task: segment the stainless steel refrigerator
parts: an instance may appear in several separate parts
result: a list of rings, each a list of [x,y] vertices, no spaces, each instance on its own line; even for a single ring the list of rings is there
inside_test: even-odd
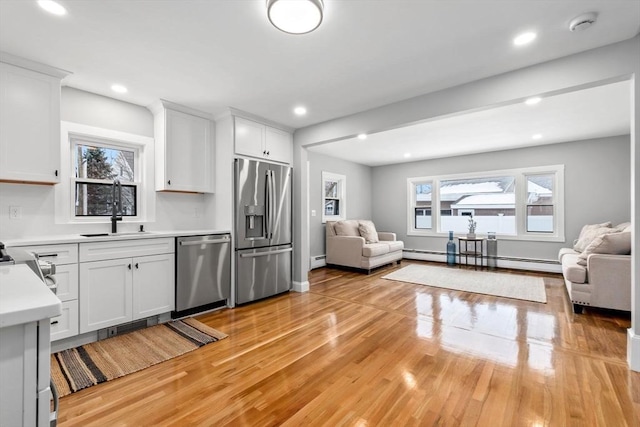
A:
[[[292,206],[291,187],[292,171],[290,167],[246,159],[235,159],[235,198],[236,304],[243,304],[285,292],[291,289],[292,271]]]

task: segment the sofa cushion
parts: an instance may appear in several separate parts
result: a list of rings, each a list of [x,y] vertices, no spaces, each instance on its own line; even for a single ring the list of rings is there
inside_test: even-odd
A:
[[[619,224],[613,228],[617,229],[618,231],[625,232],[631,232],[631,222],[626,222],[624,223]]]
[[[586,266],[588,256],[593,253],[603,254],[626,255],[631,253],[631,232],[616,232],[613,233],[601,235],[595,238],[585,249],[579,256],[577,262],[579,265]]]
[[[401,251],[404,247],[404,245],[403,241],[387,241],[389,242],[385,242],[389,247],[389,252]]]
[[[564,255],[569,254],[578,255],[581,253],[577,252],[571,248],[561,248],[558,255],[558,259],[561,263]]]
[[[334,228],[336,235],[341,236],[361,236],[358,229],[358,225],[359,225],[357,220],[342,220],[344,221],[339,221],[334,224]]]
[[[577,263],[579,254],[565,254],[562,259],[562,272],[565,279],[573,283],[587,283],[587,271],[586,267],[582,266]]]
[[[584,251],[587,246],[597,237],[603,234],[617,232],[617,230],[611,227],[610,221],[607,225],[603,226],[600,224],[588,225],[584,226],[577,241],[574,245],[573,249],[579,252]]]
[[[378,234],[376,230],[375,226],[372,221],[364,220],[358,222],[359,224],[358,228],[359,232],[359,235],[365,239],[366,243],[378,243],[379,241]]]
[[[373,257],[389,253],[389,243],[371,243],[363,245],[362,255],[365,257]]]

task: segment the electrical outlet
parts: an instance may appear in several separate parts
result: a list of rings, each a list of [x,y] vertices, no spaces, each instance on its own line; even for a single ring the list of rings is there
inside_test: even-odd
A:
[[[9,209],[9,215],[10,219],[20,219],[21,217],[21,207],[19,206],[10,206]]]

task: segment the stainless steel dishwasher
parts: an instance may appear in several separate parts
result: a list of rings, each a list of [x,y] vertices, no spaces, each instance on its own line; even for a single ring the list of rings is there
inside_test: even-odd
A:
[[[176,237],[176,275],[175,310],[172,314],[173,318],[181,317],[227,305],[227,301],[230,297],[231,285],[231,240],[229,234]]]

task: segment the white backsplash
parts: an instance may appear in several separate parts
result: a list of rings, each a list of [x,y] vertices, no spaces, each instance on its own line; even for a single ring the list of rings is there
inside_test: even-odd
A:
[[[110,232],[110,223],[107,217],[103,223],[81,224],[55,224],[55,213],[54,186],[0,183],[0,241],[44,236],[106,232]],[[156,207],[155,222],[118,223],[118,230],[125,232],[137,231],[140,225],[144,225],[145,229],[151,231],[163,231],[205,229],[211,229],[215,224],[207,208],[207,198],[211,198],[215,195],[169,193],[156,193]],[[12,206],[20,207],[21,217],[17,219],[10,219],[9,211]]]

